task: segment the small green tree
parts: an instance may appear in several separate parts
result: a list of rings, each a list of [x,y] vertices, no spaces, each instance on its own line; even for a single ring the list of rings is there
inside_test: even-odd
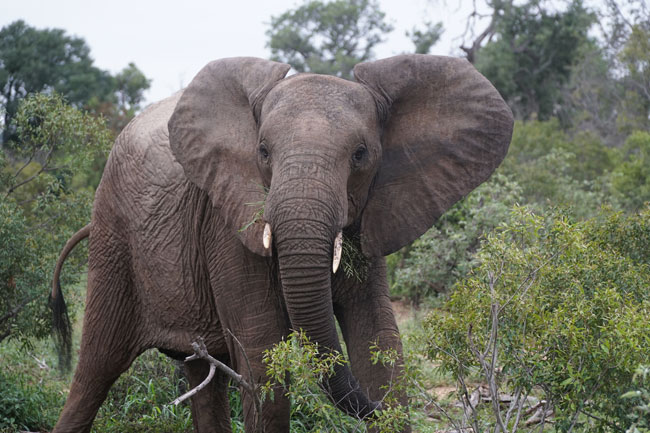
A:
[[[501,431],[516,431],[529,395],[544,399],[543,414],[553,410],[555,427],[558,431],[622,431],[632,423],[627,416],[633,409],[633,403],[619,397],[631,388],[635,369],[650,357],[650,330],[645,323],[650,311],[650,264],[647,243],[650,238],[650,208],[637,215],[627,216],[605,211],[596,218],[576,223],[563,211],[552,211],[544,218],[524,208],[515,208],[511,219],[487,239],[478,255],[481,264],[472,275],[456,288],[442,313],[429,316],[424,327],[430,333],[428,355],[458,380],[460,395],[469,396],[468,374],[478,374],[488,386],[490,399],[488,416],[464,397],[466,420],[478,432],[499,424]],[[499,404],[501,392],[511,391],[512,400],[505,408]],[[544,423],[543,415],[536,423]]]
[[[385,34],[392,30],[392,26],[385,22],[385,15],[375,0],[336,0],[328,2],[317,0],[308,0],[303,5],[271,19],[270,29],[266,32],[269,39],[267,46],[271,49],[272,59],[290,64],[297,72],[310,72],[333,75],[352,80],[352,70],[355,64],[372,59],[374,47],[382,41]]]
[[[0,242],[3,246],[0,256],[0,288],[3,294],[0,300],[0,341],[6,338],[19,338],[28,343],[28,337],[43,337],[49,334],[51,320],[47,303],[52,271],[60,250],[69,236],[89,222],[92,194],[86,190],[74,191],[70,186],[73,174],[87,170],[93,158],[108,151],[112,137],[102,120],[68,105],[58,94],[29,96],[22,101],[14,117],[16,136],[21,144],[11,142],[0,151]],[[77,278],[74,272],[65,272],[68,282]],[[83,261],[73,259],[70,265],[78,269]]]

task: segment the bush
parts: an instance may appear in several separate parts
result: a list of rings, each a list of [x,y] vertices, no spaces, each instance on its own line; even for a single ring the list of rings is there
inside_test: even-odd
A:
[[[304,334],[294,332],[285,340],[277,344],[264,355],[269,381],[264,385],[262,398],[275,398],[276,393],[283,393],[289,398],[291,406],[290,432],[294,433],[311,432],[366,432],[366,423],[346,415],[334,406],[319,384],[334,372],[334,367],[348,362],[340,353],[334,352],[324,355],[318,353],[318,345],[310,342]],[[390,384],[382,401],[383,410],[368,421],[369,426],[379,433],[390,433],[401,430],[405,423],[409,421],[408,408],[398,405],[396,397],[400,391],[407,389],[412,381],[404,374]],[[380,362],[387,366],[396,367],[397,355],[396,351],[380,351],[377,346],[370,347],[374,363]],[[414,379],[416,375],[415,368],[405,368],[405,373]]]
[[[638,131],[630,135],[625,142],[623,150],[625,156],[622,163],[617,166],[612,173],[612,190],[614,197],[618,199],[624,208],[633,211],[643,208],[644,203],[650,201],[650,133]]]
[[[590,217],[596,214],[602,203],[606,201],[608,174],[617,163],[619,156],[617,150],[608,148],[593,134],[581,133],[572,137],[562,130],[556,119],[544,122],[534,121],[523,123],[516,123],[508,154],[498,171],[512,178],[521,188],[522,204],[528,204],[540,212],[550,206],[572,206],[575,216],[583,218]]]
[[[175,362],[166,356],[156,351],[148,351],[136,359],[130,369],[119,378],[111,388],[107,397],[99,411],[93,425],[93,431],[102,433],[121,432],[158,432],[163,433],[184,432],[191,428],[192,424],[189,402],[184,402],[177,406],[168,404],[187,390],[187,383]]]
[[[634,422],[632,424],[625,433],[650,433],[650,366],[645,366],[641,365],[637,370],[633,378],[634,387],[637,389],[624,394],[621,398],[630,400],[634,405],[633,410],[627,417]]]
[[[29,337],[41,338],[49,334],[51,318],[47,303],[47,296],[50,290],[51,272],[61,249],[70,235],[89,222],[92,192],[85,190],[74,191],[70,186],[73,174],[87,172],[94,157],[105,154],[109,147],[110,135],[102,120],[67,105],[61,97],[55,94],[34,94],[24,99],[12,121],[15,128],[15,141],[0,146],[0,245],[4,246],[0,254],[0,290],[3,294],[0,304],[0,340],[16,338],[29,345]],[[84,251],[77,251],[68,263],[68,268],[80,271],[85,261]],[[78,279],[79,275],[69,271],[64,273],[63,283],[68,284]]]
[[[47,431],[54,425],[58,417],[59,409],[64,404],[64,397],[46,382],[35,384],[31,382],[31,377],[23,373],[16,373],[9,375],[4,372],[0,371],[0,420],[0,430],[5,431]]]
[[[632,424],[626,415],[632,411],[632,403],[619,397],[631,387],[636,366],[650,358],[650,330],[647,326],[647,318],[650,313],[650,266],[646,243],[638,240],[650,237],[650,209],[629,217],[603,210],[598,218],[576,223],[565,211],[553,210],[544,218],[524,208],[514,208],[512,219],[489,236],[477,255],[481,263],[469,278],[457,286],[442,314],[429,316],[424,327],[430,334],[427,355],[457,379],[462,393],[470,393],[466,379],[469,374],[479,374],[487,384],[492,401],[498,401],[500,393],[507,389],[515,396],[514,408],[523,408],[527,399],[519,397],[537,394],[546,401],[545,409],[554,411],[556,430],[565,432],[576,428],[586,431],[622,430]],[[487,418],[483,418],[469,406],[468,417],[478,432],[487,425],[515,423],[514,411],[505,411],[496,403]]]
[[[483,184],[444,214],[434,226],[408,248],[389,259],[393,261],[394,277],[391,285],[392,293],[408,298],[417,305],[442,293],[447,293],[458,281],[463,279],[477,263],[475,255],[483,236],[495,228],[509,215],[510,207],[521,200],[521,190],[517,184],[503,175],[495,174],[489,181]]]

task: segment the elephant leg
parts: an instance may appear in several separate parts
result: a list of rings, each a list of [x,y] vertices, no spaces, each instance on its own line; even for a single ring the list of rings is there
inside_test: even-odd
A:
[[[232,244],[220,245],[220,249],[207,247],[211,284],[215,291],[215,301],[231,360],[231,367],[250,383],[263,384],[267,382],[266,367],[263,361],[263,352],[288,335],[288,320],[281,298],[281,289],[271,282],[269,263],[244,249],[238,239],[233,239]],[[289,401],[281,392],[276,392],[273,401],[267,400],[263,403],[261,420],[266,433],[289,432]],[[255,408],[254,399],[246,390],[241,389],[244,418],[247,433],[255,431],[259,417]],[[230,252],[227,256],[222,255],[223,250]],[[207,237],[215,239],[219,236]]]
[[[386,276],[385,258],[375,258],[370,265],[367,280],[362,283],[346,278],[342,275],[336,280],[334,290],[334,310],[344,338],[353,373],[359,381],[361,386],[374,401],[381,401],[390,387],[398,381],[402,370],[402,347],[398,329],[390,300]],[[375,344],[382,350],[391,349],[398,351],[399,359],[394,367],[385,366],[380,363],[372,365],[370,346]],[[408,403],[405,392],[398,392],[397,399],[403,406]]]
[[[194,430],[197,433],[227,433],[231,432],[231,428],[230,409],[228,395],[228,388],[229,378],[223,373],[217,370],[211,382],[204,388],[191,398],[191,405]],[[209,364],[203,360],[195,360],[185,364],[185,371],[192,389],[197,386],[208,376],[209,370]]]
[[[289,401],[283,394],[282,389],[277,389],[274,393],[274,398],[272,402],[269,398],[262,404],[262,413],[260,418],[257,410],[254,397],[247,390],[240,387],[242,401],[245,429],[246,433],[260,432],[259,423],[263,424],[263,431],[267,433],[289,433],[289,416],[290,412]],[[237,363],[238,371],[249,383],[260,385],[264,384],[267,380],[264,363],[262,361],[263,351],[269,348],[268,345],[258,348],[247,346],[242,342],[246,352],[237,356]],[[248,369],[247,363],[250,363],[250,372]]]
[[[91,235],[87,296],[79,359],[68,397],[61,415],[52,433],[72,432],[77,433],[90,431],[92,423],[100,406],[105,399],[111,386],[121,373],[127,370],[133,361],[146,347],[142,342],[140,318],[140,313],[137,300],[134,295],[128,269],[128,252],[112,239],[101,239],[101,233],[94,231]],[[103,254],[97,253],[98,248]]]

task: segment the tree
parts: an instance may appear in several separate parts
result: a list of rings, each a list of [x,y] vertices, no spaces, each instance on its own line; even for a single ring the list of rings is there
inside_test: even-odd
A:
[[[26,342],[29,337],[43,337],[49,334],[51,320],[47,303],[52,269],[61,248],[72,233],[87,223],[90,217],[92,195],[86,191],[75,191],[69,187],[74,174],[88,170],[93,159],[100,155],[105,155],[110,147],[111,137],[102,120],[93,115],[66,104],[61,96],[55,93],[30,95],[21,101],[13,119],[16,139],[0,149],[0,243],[3,247],[0,253],[0,291],[4,294],[0,299],[0,342],[6,338],[19,338]],[[65,275],[69,283],[78,278],[72,272]],[[72,266],[79,270],[83,261],[73,259]],[[11,152],[16,162],[6,157],[7,152]]]
[[[150,82],[132,63],[115,77],[108,72],[95,67],[90,56],[90,49],[82,38],[70,36],[60,29],[48,29],[40,30],[29,26],[23,20],[18,20],[0,29],[0,105],[4,106],[4,117],[2,143],[7,143],[11,138],[15,138],[15,127],[11,122],[21,100],[31,93],[46,92],[58,92],[74,107],[92,107],[105,114],[116,115],[124,111],[132,116],[142,99],[142,91],[149,87]],[[117,107],[110,110],[106,107]]]
[[[488,412],[487,424],[504,426],[493,431],[521,431],[526,415],[522,410],[532,396],[539,399],[542,414],[554,410],[554,431],[564,432],[625,431],[634,421],[628,417],[637,402],[620,398],[633,387],[633,377],[638,366],[650,358],[650,330],[645,319],[650,312],[650,294],[647,289],[650,279],[650,256],[647,245],[650,240],[650,208],[630,217],[604,210],[594,219],[577,222],[564,211],[553,210],[540,217],[525,208],[515,208],[511,217],[483,243],[478,256],[480,263],[473,274],[460,283],[440,314],[430,315],[425,322],[429,357],[438,363],[442,371],[453,375],[458,381],[459,395],[469,396],[466,379],[477,374],[488,384],[491,410],[485,410],[475,404],[465,412],[476,431],[483,431],[478,426],[487,422],[483,416]],[[500,395],[510,395],[510,402],[504,406],[499,404]],[[544,417],[536,421],[535,431],[543,431]]]
[[[288,11],[279,16],[271,18],[270,29],[266,32],[269,39],[267,47],[271,48],[272,59],[290,64],[297,71],[335,75],[351,80],[354,64],[373,59],[373,48],[383,40],[383,35],[391,31],[393,27],[384,21],[385,16],[375,0],[336,0],[329,2],[317,0],[309,0],[296,9]]]
[[[114,85],[114,94],[108,99],[103,101],[97,97],[93,97],[88,103],[88,107],[93,111],[103,115],[107,120],[108,127],[117,135],[135,116],[142,109],[141,105],[144,100],[144,92],[150,87],[151,81],[139,70],[133,62],[116,74],[113,79]]]
[[[643,0],[607,0],[598,12],[600,33],[597,43],[593,42],[584,46],[578,63],[572,66],[571,77],[564,89],[564,101],[569,102],[562,109],[560,115],[565,125],[570,124],[581,130],[594,130],[609,146],[620,147],[625,141],[627,136],[637,130],[650,131],[650,18],[650,11]]]
[[[438,41],[442,35],[443,31],[443,26],[441,22],[434,24],[431,22],[426,22],[423,31],[415,28],[410,32],[406,33],[411,39],[415,47],[414,53],[418,54],[428,54],[430,50]]]
[[[594,21],[594,15],[584,8],[580,0],[573,0],[564,11],[553,12],[542,7],[538,1],[532,0],[520,6],[516,5],[512,2],[502,2],[498,20],[492,23],[491,38],[479,51],[476,45],[470,53],[474,58],[476,67],[492,82],[512,108],[517,119],[528,119],[535,117],[545,120],[556,114],[560,99],[562,85],[568,81],[572,67],[578,61],[582,46],[590,41],[588,32]]]

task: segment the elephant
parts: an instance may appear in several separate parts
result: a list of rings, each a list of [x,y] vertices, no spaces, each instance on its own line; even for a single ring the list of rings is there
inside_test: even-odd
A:
[[[71,239],[58,261],[52,297],[61,321],[62,297],[57,278],[68,251],[82,238],[89,236],[88,283],[80,352],[70,392],[54,432],[87,432],[111,385],[140,353],[152,347],[180,360],[193,353],[191,343],[201,336],[210,354],[255,384],[266,380],[263,353],[295,330],[302,330],[323,354],[342,350],[335,325],[338,321],[350,364],[341,365],[321,384],[339,409],[362,420],[381,408],[382,388],[395,372],[370,360],[370,343],[403,352],[389,296],[384,257],[417,239],[448,208],[488,178],[506,155],[512,133],[513,115],[495,88],[465,59],[415,54],[359,63],[354,67],[354,81],[311,73],[287,75],[290,65],[249,57],[219,59],[206,65],[184,90],[146,108],[117,137],[96,192],[90,224]],[[213,381],[191,400],[193,423],[197,432],[230,432],[226,375],[218,371]],[[263,402],[261,418],[265,432],[289,431],[289,402],[283,395]],[[338,270],[343,242],[363,256],[364,275],[359,279]],[[185,364],[190,386],[195,386],[207,376],[208,362],[196,359]],[[255,429],[254,401],[242,392],[246,431]]]

